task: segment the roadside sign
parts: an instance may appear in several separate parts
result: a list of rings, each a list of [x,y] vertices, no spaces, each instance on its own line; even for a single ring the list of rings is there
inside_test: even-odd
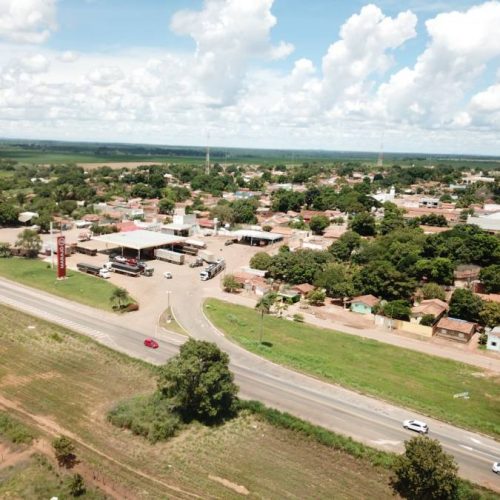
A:
[[[57,278],[62,279],[66,277],[66,270],[65,249],[66,245],[65,244],[65,236],[58,236],[57,239]]]

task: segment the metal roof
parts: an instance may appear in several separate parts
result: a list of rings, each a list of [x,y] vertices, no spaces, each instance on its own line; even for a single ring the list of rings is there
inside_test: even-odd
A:
[[[147,230],[136,230],[136,231],[117,233],[113,233],[94,237],[93,240],[99,241],[116,246],[138,250],[149,248],[159,247],[183,241],[183,237],[176,236]]]
[[[278,241],[283,239],[283,235],[275,233],[262,231],[252,230],[239,230],[229,233],[229,234],[238,238],[242,238],[247,237],[245,238],[259,239],[271,241]]]

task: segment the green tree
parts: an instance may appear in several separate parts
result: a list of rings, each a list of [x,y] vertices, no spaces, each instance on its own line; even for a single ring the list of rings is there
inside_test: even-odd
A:
[[[241,286],[239,282],[235,279],[234,275],[230,274],[227,274],[223,279],[223,285],[224,291],[231,293],[233,293],[241,288]]]
[[[436,283],[426,283],[422,288],[422,292],[423,298],[427,300],[436,298],[445,301],[445,291],[441,286]]]
[[[263,270],[268,270],[272,262],[272,257],[265,252],[258,252],[250,259],[250,267],[254,269]]]
[[[320,289],[317,289],[313,290],[307,294],[307,299],[308,303],[314,306],[318,306],[323,305],[326,297],[326,293],[322,290]]]
[[[414,279],[407,275],[407,273],[397,270],[390,262],[376,260],[369,263],[353,276],[354,288],[361,294],[371,294],[383,298],[387,300],[410,299],[415,289],[417,284]]]
[[[408,321],[411,311],[409,304],[404,300],[396,300],[385,303],[382,307],[381,311],[385,316],[392,319],[396,319]]]
[[[16,242],[16,246],[20,247],[25,253],[27,258],[33,258],[37,257],[42,247],[42,242],[41,238],[37,232],[33,230],[29,229],[24,229],[20,234]]]
[[[256,209],[258,206],[257,200],[251,199],[247,200],[237,200],[232,202],[230,206],[234,212],[234,222],[237,223],[249,224],[253,224],[257,222],[256,213]]]
[[[480,322],[480,315],[483,305],[482,299],[467,289],[456,289],[453,293],[449,304],[450,306],[448,315],[453,318],[457,318],[472,322]]]
[[[495,264],[482,268],[480,272],[479,277],[484,287],[486,293],[500,293],[500,264]]]
[[[353,269],[342,263],[330,263],[324,270],[318,272],[314,282],[315,286],[325,289],[327,297],[342,299],[354,295],[353,274]]]
[[[458,491],[459,483],[457,475],[458,467],[452,456],[444,453],[439,442],[425,437],[417,437],[405,442],[405,453],[396,458],[394,469],[395,475],[392,481],[392,485],[395,491],[408,500],[454,500],[458,498]]]
[[[82,476],[79,473],[72,475],[68,482],[68,489],[71,496],[76,497],[83,496],[86,492],[86,487]]]
[[[263,325],[264,315],[270,313],[272,308],[275,303],[277,299],[277,294],[274,292],[268,292],[263,295],[257,303],[255,307],[261,314],[260,328],[259,337],[259,342],[262,343],[263,337]]]
[[[315,215],[311,217],[309,224],[310,229],[316,234],[323,234],[324,230],[330,225],[330,221],[329,218],[323,215]]]
[[[47,212],[43,211],[45,212],[40,212],[38,217],[34,219],[33,218],[33,223],[38,226],[40,227],[40,232],[44,233],[48,233],[50,230],[50,225],[53,220],[53,218],[51,214]]]
[[[329,252],[337,259],[343,261],[349,261],[354,250],[358,249],[361,244],[361,238],[359,234],[355,232],[351,231],[347,231],[335,242],[329,247]]]
[[[214,343],[190,339],[181,346],[179,354],[172,358],[159,369],[158,388],[161,394],[170,400],[172,408],[177,413],[187,422],[195,420],[208,424],[218,423],[234,415],[237,405],[237,396],[238,388],[234,383],[232,374],[229,369],[229,358],[227,354],[222,352]]]
[[[72,441],[67,437],[62,435],[52,440],[52,445],[54,450],[55,456],[60,466],[64,466],[68,468],[72,467],[75,463],[76,459],[75,451],[75,447]]]
[[[375,219],[372,215],[367,212],[361,212],[353,217],[349,225],[351,230],[357,233],[362,236],[372,236],[376,234],[376,228]]]
[[[19,210],[13,205],[7,202],[0,202],[0,226],[9,226],[18,224]]]
[[[159,213],[164,214],[171,214],[174,209],[175,205],[175,203],[172,199],[168,198],[162,198],[159,202]]]
[[[121,287],[119,288],[115,288],[112,293],[110,297],[110,301],[114,309],[121,309],[130,303],[131,300],[127,290]]]
[[[482,309],[479,313],[480,323],[487,327],[493,328],[498,325],[500,325],[500,303],[492,302],[484,302]]]
[[[6,258],[11,256],[11,247],[10,243],[4,242],[0,242],[0,258]]]
[[[417,275],[420,279],[425,278],[439,284],[446,285],[451,285],[454,281],[454,265],[450,259],[441,257],[439,257],[432,259],[422,259],[417,262],[415,267]]]
[[[432,314],[427,314],[423,315],[420,321],[420,324],[423,326],[431,326],[435,323],[436,319],[434,315]]]

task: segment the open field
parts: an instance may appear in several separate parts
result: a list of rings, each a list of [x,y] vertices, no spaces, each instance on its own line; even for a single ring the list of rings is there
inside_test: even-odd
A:
[[[105,280],[101,279],[75,271],[67,270],[68,279],[59,281],[56,278],[56,269],[50,269],[50,265],[37,259],[11,258],[2,258],[0,262],[0,276],[23,284],[38,289],[90,306],[110,311],[112,310],[110,299],[111,294],[116,287]]]
[[[500,438],[500,420],[497,415],[500,404],[500,378],[468,365],[396,347],[375,341],[268,316],[264,317],[263,345],[259,344],[260,314],[252,309],[209,298],[205,304],[204,309],[210,320],[230,337],[247,349],[276,362],[323,379],[407,407],[462,427],[480,431]],[[470,395],[470,400],[456,399],[452,395],[468,391]]]
[[[209,428],[194,424],[167,443],[151,445],[142,439],[111,426],[106,419],[107,411],[119,401],[139,393],[150,392],[154,387],[154,369],[147,364],[133,360],[102,347],[88,339],[4,307],[0,307],[0,348],[2,355],[0,370],[0,407],[7,402],[15,407],[16,417],[26,419],[46,432],[67,432],[77,442],[77,456],[109,479],[106,484],[120,483],[137,497],[157,498],[164,494],[186,499],[195,495],[205,498],[237,498],[237,491],[248,491],[251,498],[391,498],[388,471],[371,465],[367,460],[358,459],[320,444],[297,433],[274,427],[256,415],[247,412],[221,427]]]

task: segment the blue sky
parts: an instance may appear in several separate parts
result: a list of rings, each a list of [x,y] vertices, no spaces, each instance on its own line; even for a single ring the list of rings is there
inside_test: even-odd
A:
[[[184,144],[201,144],[208,130],[215,144],[233,146],[347,149],[378,149],[383,134],[386,150],[500,154],[500,42],[496,33],[500,24],[500,1],[478,2],[467,0],[383,0],[376,2],[318,0],[6,0],[0,8],[0,136]],[[13,10],[13,5],[27,5],[26,14]],[[34,25],[29,13],[35,11],[39,14]]]

